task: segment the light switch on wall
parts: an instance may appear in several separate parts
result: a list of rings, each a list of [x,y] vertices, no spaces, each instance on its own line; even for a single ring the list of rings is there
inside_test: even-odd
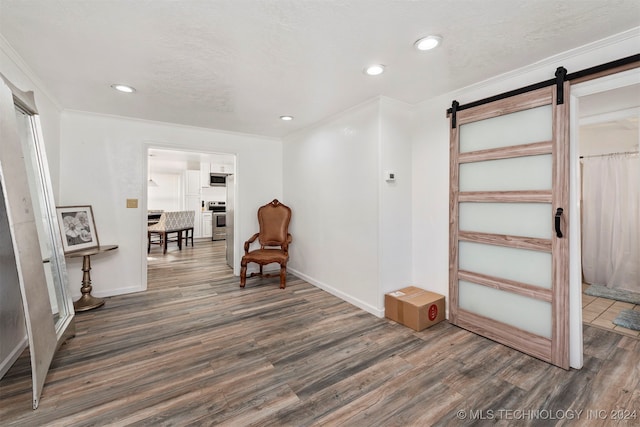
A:
[[[385,179],[385,181],[390,182],[395,182],[395,173],[392,171],[385,171],[384,175]]]
[[[126,199],[126,207],[129,208],[138,208],[138,199]]]

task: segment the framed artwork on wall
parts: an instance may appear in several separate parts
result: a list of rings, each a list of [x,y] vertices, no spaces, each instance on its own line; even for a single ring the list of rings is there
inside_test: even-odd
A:
[[[99,244],[97,232],[91,205],[84,206],[68,206],[56,207],[62,238],[63,247],[65,254],[88,249],[98,248]]]

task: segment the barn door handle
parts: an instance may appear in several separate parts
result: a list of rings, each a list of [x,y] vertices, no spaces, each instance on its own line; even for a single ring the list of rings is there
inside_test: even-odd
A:
[[[555,228],[556,234],[558,238],[562,238],[563,234],[560,228],[560,225],[561,217],[563,213],[563,208],[557,208],[557,210],[555,216]]]

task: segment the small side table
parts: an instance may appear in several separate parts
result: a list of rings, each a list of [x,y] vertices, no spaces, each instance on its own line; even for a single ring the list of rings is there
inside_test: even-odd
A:
[[[91,290],[92,290],[90,273],[91,267],[90,256],[110,251],[118,248],[118,245],[104,245],[99,247],[80,251],[67,254],[67,257],[74,258],[83,257],[83,266],[82,264],[83,277],[81,291],[82,295],[81,298],[74,302],[74,309],[76,312],[81,311],[85,311],[97,308],[105,304],[105,300],[91,296]]]

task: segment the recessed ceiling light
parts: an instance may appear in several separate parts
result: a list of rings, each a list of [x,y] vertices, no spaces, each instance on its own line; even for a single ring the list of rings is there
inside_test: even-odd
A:
[[[293,120],[293,116],[283,115],[284,116],[280,116],[280,119],[284,121],[289,121]]]
[[[119,84],[112,84],[111,87],[116,90],[121,92],[128,93],[132,93],[136,91],[135,88],[132,87],[127,85]]]
[[[364,69],[364,73],[371,76],[375,76],[379,75],[383,73],[386,67],[382,64],[374,64],[369,66]]]
[[[418,40],[414,43],[415,48],[420,51],[425,51],[430,50],[436,47],[441,43],[442,37],[435,35],[431,35],[422,38]]]

